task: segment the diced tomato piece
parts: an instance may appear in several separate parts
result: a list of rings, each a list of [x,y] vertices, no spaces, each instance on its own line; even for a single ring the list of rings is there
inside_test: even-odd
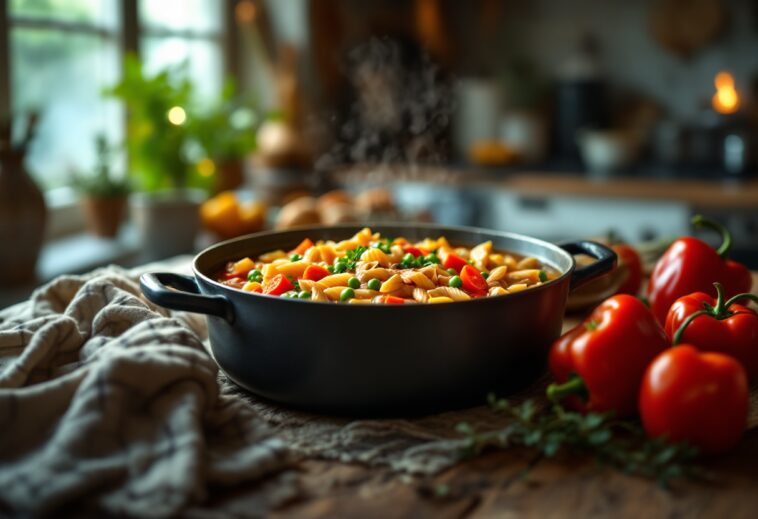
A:
[[[303,278],[307,280],[318,281],[326,276],[330,275],[329,271],[325,268],[318,265],[309,265],[305,270],[303,274]]]
[[[460,276],[463,283],[463,288],[468,291],[475,294],[482,294],[488,290],[488,285],[485,279],[477,269],[470,265],[467,264],[461,269]]]
[[[314,246],[314,244],[309,238],[305,238],[296,248],[291,251],[291,254],[297,254],[302,255],[310,248]]]
[[[446,269],[452,268],[458,272],[460,272],[463,267],[468,265],[465,259],[451,252],[452,253],[447,253],[443,260],[443,267]]]
[[[263,285],[263,293],[271,295],[280,295],[294,288],[292,284],[283,274],[278,274]]]
[[[385,304],[403,304],[405,303],[405,299],[398,297],[390,295],[386,295],[384,301]]]
[[[415,257],[425,256],[429,254],[429,252],[424,249],[415,247],[413,246],[407,246],[403,248],[406,253],[410,253]]]

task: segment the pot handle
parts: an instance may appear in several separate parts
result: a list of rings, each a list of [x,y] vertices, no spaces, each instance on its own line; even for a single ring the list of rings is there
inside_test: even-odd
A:
[[[559,244],[559,246],[567,252],[571,254],[585,254],[597,259],[597,261],[589,265],[578,268],[574,271],[571,278],[569,290],[573,290],[600,276],[609,272],[615,268],[617,261],[617,255],[612,249],[596,242],[585,240],[580,240]]]
[[[231,303],[226,297],[218,295],[204,295],[200,293],[194,278],[174,273],[161,272],[143,274],[140,278],[141,289],[147,299],[156,304],[170,309],[205,314],[223,318],[230,322],[234,322],[234,314]]]

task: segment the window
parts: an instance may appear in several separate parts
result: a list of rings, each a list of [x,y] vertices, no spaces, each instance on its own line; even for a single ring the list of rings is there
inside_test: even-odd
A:
[[[8,78],[6,89],[0,83],[0,113],[7,104],[16,117],[35,111],[41,114],[37,134],[27,161],[28,168],[42,186],[47,189],[68,185],[72,171],[85,172],[93,167],[95,134],[103,131],[111,142],[122,142],[124,135],[124,110],[117,101],[103,97],[102,90],[120,79],[125,42],[134,41],[148,72],[154,72],[170,65],[187,64],[189,77],[194,83],[200,99],[213,99],[221,92],[224,70],[224,9],[231,8],[232,2],[213,0],[35,0],[0,0],[0,28],[8,24],[7,49],[0,43],[0,53],[8,52],[8,65],[0,58],[0,78]],[[133,22],[124,21],[125,8],[136,10]]]
[[[139,18],[142,29],[140,41],[140,48],[147,72],[151,73],[172,65],[187,63],[189,77],[192,81],[200,99],[215,99],[221,92],[224,72],[221,42],[222,38],[222,3],[218,0],[139,0]]]
[[[28,169],[46,189],[66,185],[72,172],[90,169],[94,162],[94,134],[104,131],[113,142],[123,138],[123,126],[120,106],[114,101],[101,98],[101,90],[118,79],[121,60],[116,0],[10,0],[9,5],[9,45],[10,107],[16,117],[34,111],[41,114],[36,137],[27,161]]]

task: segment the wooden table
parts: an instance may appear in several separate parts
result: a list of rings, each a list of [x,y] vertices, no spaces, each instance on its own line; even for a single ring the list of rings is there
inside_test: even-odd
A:
[[[747,433],[737,448],[729,454],[703,461],[702,465],[715,477],[709,482],[681,480],[665,491],[652,481],[626,475],[584,457],[564,455],[548,459],[524,448],[490,452],[464,462],[433,477],[423,478],[394,473],[387,469],[330,461],[308,460],[299,465],[300,496],[271,513],[272,517],[332,518],[336,517],[375,518],[496,518],[527,517],[544,518],[625,517],[636,518],[681,517],[685,518],[704,517],[737,519],[758,517],[758,428]],[[238,489],[232,493],[214,498],[214,506],[222,506],[227,499],[238,500],[245,489]],[[754,292],[758,293],[758,273],[754,273]],[[438,496],[441,488],[448,490],[445,496]]]

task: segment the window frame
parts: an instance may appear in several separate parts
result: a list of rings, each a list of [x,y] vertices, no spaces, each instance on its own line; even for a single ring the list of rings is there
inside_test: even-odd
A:
[[[10,118],[12,114],[12,94],[10,71],[10,30],[17,27],[55,30],[80,34],[95,35],[104,38],[114,38],[118,46],[122,63],[124,55],[133,54],[140,57],[140,40],[142,36],[200,39],[217,43],[221,51],[223,76],[239,79],[238,33],[234,14],[237,0],[221,0],[221,27],[219,31],[176,30],[142,27],[139,15],[139,0],[116,0],[116,8],[120,11],[118,22],[114,28],[105,28],[89,23],[23,16],[9,16],[9,0],[0,0],[0,120]],[[78,198],[70,187],[47,189],[45,195],[49,211],[52,215],[47,233],[48,239],[84,231],[84,222],[78,207]],[[129,113],[125,113],[122,123],[125,132]]]

